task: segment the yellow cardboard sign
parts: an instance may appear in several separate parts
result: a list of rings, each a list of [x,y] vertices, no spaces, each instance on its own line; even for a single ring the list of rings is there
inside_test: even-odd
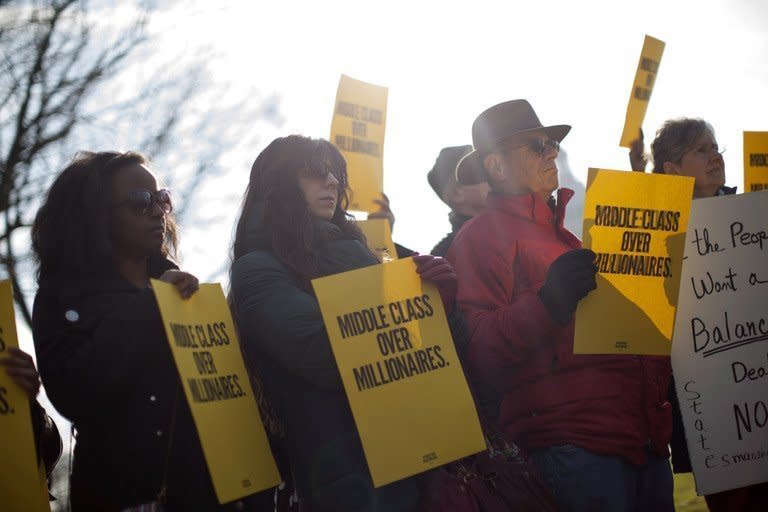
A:
[[[485,443],[474,403],[453,343],[438,290],[432,284],[421,282],[412,259],[408,258],[314,280],[313,284],[336,361],[361,439],[373,483],[378,487],[450,462],[485,449]]]
[[[152,279],[152,285],[159,307],[166,333],[179,373],[186,398],[191,410],[217,497],[220,503],[232,501],[276,485],[281,481],[267,438],[243,359],[234,323],[220,284],[201,284],[199,290],[189,299],[183,301],[174,286]]]
[[[629,148],[634,140],[639,138],[640,131],[655,82],[657,72],[665,46],[664,42],[646,35],[637,68],[627,109],[624,127],[619,146]]]
[[[621,354],[670,355],[685,238],[693,192],[694,178],[687,177],[594,169],[590,169],[587,182],[583,225],[584,247],[591,249],[597,254],[597,288],[578,304],[575,329],[574,354]]]
[[[37,459],[28,395],[6,374],[4,367],[0,367],[0,462],[0,504],[3,510],[20,510],[35,512],[50,511],[45,471],[42,462]],[[0,283],[0,358],[7,356],[7,348],[18,347],[11,282],[3,279]]]
[[[751,192],[768,190],[768,132],[752,132],[744,131],[744,187],[746,192]]]
[[[331,127],[330,140],[342,153],[346,160],[351,194],[349,210],[373,212],[380,208],[373,201],[380,198],[383,191],[383,150],[385,131],[388,88],[382,87],[364,82],[342,75],[339,82]]]
[[[389,262],[398,259],[396,249],[392,240],[390,225],[388,220],[384,219],[371,219],[367,220],[356,221],[366,238],[368,247],[381,262]]]

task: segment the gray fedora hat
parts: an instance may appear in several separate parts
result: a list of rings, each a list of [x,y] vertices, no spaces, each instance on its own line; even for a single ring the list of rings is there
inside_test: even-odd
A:
[[[571,125],[563,125],[543,126],[532,107],[527,100],[520,99],[505,102],[495,105],[487,109],[476,118],[472,126],[472,138],[474,149],[460,160],[456,168],[457,181],[464,185],[469,185],[487,181],[487,176],[484,169],[482,160],[484,156],[498,147],[500,143],[513,136],[523,133],[537,131],[543,131],[551,139],[562,141],[571,129]]]

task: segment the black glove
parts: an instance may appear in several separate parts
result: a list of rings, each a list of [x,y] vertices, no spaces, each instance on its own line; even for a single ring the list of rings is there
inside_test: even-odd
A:
[[[596,255],[593,251],[586,249],[570,250],[558,257],[549,267],[545,283],[538,292],[543,303],[554,319],[561,325],[565,325],[570,321],[578,302],[582,299],[592,290],[596,288],[595,276],[597,269],[595,262]]]

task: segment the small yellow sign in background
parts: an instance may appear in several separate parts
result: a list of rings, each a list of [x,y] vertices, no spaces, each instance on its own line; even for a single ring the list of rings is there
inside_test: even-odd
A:
[[[312,280],[333,351],[360,436],[374,485],[378,487],[450,462],[485,449],[485,442],[474,403],[452,340],[439,292],[432,284],[422,282],[411,258]]]
[[[629,354],[666,355],[670,354],[686,231],[692,198],[694,178],[596,169],[589,169],[584,210],[584,247],[591,249],[597,254],[597,288],[579,302],[576,314],[574,354]]]
[[[624,126],[619,146],[629,148],[634,140],[639,138],[640,131],[655,82],[659,66],[665,46],[664,42],[646,35],[638,64],[627,109]]]
[[[189,299],[183,300],[174,286],[152,279],[152,285],[160,310],[167,336],[179,373],[186,398],[191,410],[219,503],[226,503],[276,485],[281,481],[267,438],[243,359],[232,316],[221,288],[219,284],[201,284],[199,290]]]
[[[0,509],[10,511],[28,511],[33,512],[50,511],[45,471],[41,460],[38,464],[28,395],[6,374],[4,367],[0,367]],[[3,279],[0,283],[0,357],[7,357],[7,348],[18,346],[11,281]]]
[[[763,132],[745,131],[743,136],[744,138],[744,186],[745,192],[752,192],[768,190],[768,132]]]
[[[373,212],[380,208],[373,201],[380,198],[383,191],[383,156],[388,92],[387,88],[367,83],[342,75],[339,82],[330,133],[330,140],[342,153],[346,160],[351,196],[349,210]]]
[[[367,220],[356,221],[366,238],[368,247],[381,262],[389,262],[398,259],[397,252],[392,239],[389,221],[385,219],[371,219]]]

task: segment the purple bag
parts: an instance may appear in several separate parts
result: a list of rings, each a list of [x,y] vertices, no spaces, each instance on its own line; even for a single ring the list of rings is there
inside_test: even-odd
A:
[[[507,512],[512,511],[529,512],[557,512],[554,502],[547,488],[542,481],[534,465],[522,453],[516,445],[504,441],[500,434],[496,434],[489,441],[489,449],[485,451],[439,468],[432,473],[423,493],[420,508],[420,512]]]

